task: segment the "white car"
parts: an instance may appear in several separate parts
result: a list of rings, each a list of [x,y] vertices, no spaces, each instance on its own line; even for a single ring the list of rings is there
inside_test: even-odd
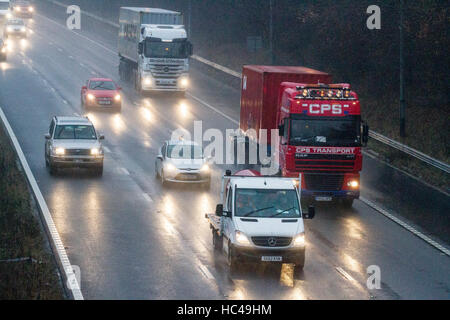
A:
[[[211,178],[211,170],[208,163],[209,159],[204,157],[203,148],[193,141],[188,141],[180,140],[178,141],[166,141],[161,148],[156,160],[155,165],[156,176],[160,179],[162,184],[164,185],[168,182],[193,183],[198,183],[203,184],[209,189]]]
[[[8,0],[0,0],[0,21],[3,21],[12,18],[12,14],[10,10],[10,1]]]
[[[13,19],[9,19],[6,23],[4,31],[4,36],[7,37],[13,36],[21,38],[26,38],[27,36],[27,28],[23,20],[21,19],[15,18]]]

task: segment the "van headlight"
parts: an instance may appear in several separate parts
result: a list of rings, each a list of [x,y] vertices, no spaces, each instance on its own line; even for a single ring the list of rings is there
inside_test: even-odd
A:
[[[177,169],[173,164],[169,163],[167,164],[166,164],[164,169],[168,172],[173,172],[177,171]]]
[[[92,148],[90,151],[91,155],[96,155],[94,156],[102,154],[102,150],[99,148]]]
[[[305,241],[305,237],[304,233],[301,233],[296,236],[295,236],[293,241],[293,245],[297,247],[301,247],[305,246],[306,242]]]
[[[203,165],[200,170],[200,171],[205,172],[209,172],[210,170],[210,168],[208,164],[203,164]]]
[[[65,149],[60,147],[58,147],[53,150],[54,154],[60,156],[65,154]]]
[[[144,85],[148,86],[152,86],[153,81],[151,77],[147,76],[146,76],[143,81]]]
[[[251,244],[247,236],[242,232],[237,230],[235,233],[235,235],[236,243],[240,245],[247,246],[251,245]]]

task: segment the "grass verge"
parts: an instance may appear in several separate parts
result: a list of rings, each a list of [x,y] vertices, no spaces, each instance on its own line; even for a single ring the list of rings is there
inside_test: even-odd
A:
[[[52,254],[39,217],[36,205],[31,195],[25,176],[21,171],[21,167],[7,135],[2,125],[0,123],[0,300],[13,299],[64,299],[64,294],[58,273],[56,262]]]

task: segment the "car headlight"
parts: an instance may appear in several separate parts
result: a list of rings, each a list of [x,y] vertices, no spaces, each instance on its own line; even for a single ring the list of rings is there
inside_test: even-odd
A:
[[[352,180],[348,182],[347,185],[348,186],[352,188],[358,188],[359,186],[359,182],[356,180]]]
[[[165,170],[168,172],[173,172],[177,170],[177,169],[173,164],[169,163],[165,165]]]
[[[179,84],[180,86],[184,88],[188,88],[187,87],[189,84],[189,79],[186,77],[182,77],[181,79],[180,77]]]
[[[120,101],[121,100],[121,96],[122,95],[118,94],[113,98],[117,101]]]
[[[54,149],[54,154],[57,155],[64,155],[65,153],[65,149],[60,147]]]
[[[301,247],[305,246],[305,238],[304,233],[302,233],[298,234],[298,235],[294,237],[293,245],[296,246]]]
[[[251,244],[247,236],[243,233],[242,232],[237,230],[235,233],[235,235],[236,243],[240,245],[251,245]]]
[[[92,148],[90,152],[92,156],[93,155],[100,155],[102,153],[101,149],[97,148]]]
[[[87,97],[89,100],[94,100],[95,98],[96,97],[92,94],[88,94]]]
[[[33,7],[29,7],[28,10],[29,12],[33,12],[34,10],[34,8]]]
[[[200,170],[200,171],[205,172],[209,172],[210,170],[210,168],[208,164],[203,164],[203,165]]]
[[[24,27],[23,26],[20,30],[22,31],[20,32],[26,32],[26,28]]]
[[[6,53],[7,50],[4,46],[1,50],[2,53]]]
[[[13,30],[13,28],[9,26],[6,28],[7,32],[12,32]]]
[[[6,16],[7,20],[8,19],[12,18],[12,14],[11,13],[7,13]]]

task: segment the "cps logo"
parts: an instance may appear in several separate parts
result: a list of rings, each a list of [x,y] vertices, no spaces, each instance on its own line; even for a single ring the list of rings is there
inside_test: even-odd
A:
[[[320,104],[322,105],[316,104],[310,104],[309,107],[309,113],[312,114],[324,114],[328,113],[335,114],[342,114],[343,112],[343,107],[348,107],[348,105],[334,104],[333,105],[327,104]]]

